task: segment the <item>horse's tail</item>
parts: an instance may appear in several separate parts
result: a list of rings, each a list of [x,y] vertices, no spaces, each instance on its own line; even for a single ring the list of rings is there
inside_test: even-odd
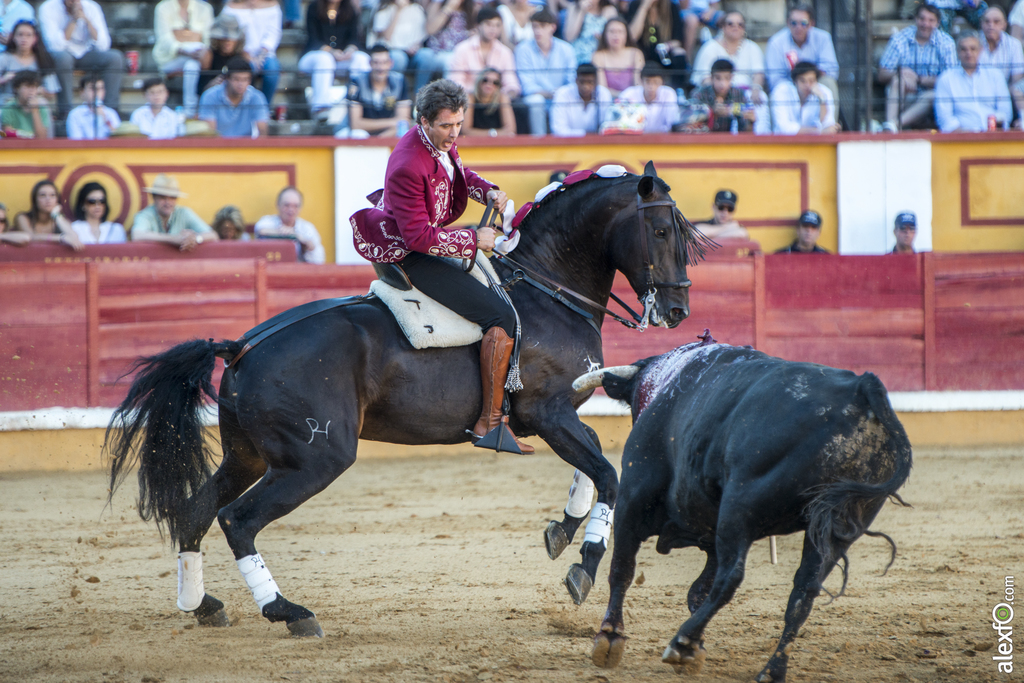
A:
[[[885,436],[872,452],[858,454],[868,460],[869,469],[892,470],[892,475],[885,481],[875,484],[862,481],[840,480],[819,488],[805,510],[808,516],[807,536],[823,558],[818,578],[821,583],[836,565],[842,562],[843,582],[837,597],[844,593],[848,579],[848,559],[845,548],[862,535],[884,538],[890,545],[891,553],[886,572],[896,559],[896,543],[885,533],[867,530],[876,513],[887,498],[906,507],[910,507],[896,492],[907,481],[912,465],[912,449],[905,431],[892,408],[885,389],[880,380],[872,373],[864,373],[859,380],[857,390],[870,407],[869,418],[880,422]]]
[[[104,450],[111,458],[111,475],[108,502],[133,465],[139,463],[139,495],[137,506],[143,520],[155,520],[162,535],[165,525],[172,542],[179,542],[184,509],[183,504],[209,478],[212,455],[204,440],[202,415],[205,405],[204,396],[217,400],[211,381],[216,356],[233,357],[242,348],[240,343],[191,340],[152,357],[140,358],[128,372],[138,372],[125,399],[113,414],[105,435]]]

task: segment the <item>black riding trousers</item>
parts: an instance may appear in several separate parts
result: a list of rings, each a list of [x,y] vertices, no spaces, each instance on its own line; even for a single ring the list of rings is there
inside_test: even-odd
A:
[[[501,327],[510,338],[515,336],[516,319],[514,310],[497,294],[458,267],[440,258],[412,251],[399,265],[403,268],[412,284],[422,292],[463,317],[479,325],[485,332],[493,327]]]

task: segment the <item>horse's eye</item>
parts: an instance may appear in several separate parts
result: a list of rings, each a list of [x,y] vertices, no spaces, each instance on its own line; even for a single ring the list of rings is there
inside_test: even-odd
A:
[[[656,229],[655,231],[655,235],[659,238],[665,238],[667,234],[667,230],[663,229]]]

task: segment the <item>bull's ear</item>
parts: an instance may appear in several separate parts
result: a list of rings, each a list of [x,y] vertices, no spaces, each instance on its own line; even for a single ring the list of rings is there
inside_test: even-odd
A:
[[[654,178],[647,175],[645,175],[640,178],[638,185],[638,193],[640,197],[647,201],[652,199],[655,193],[655,185]]]
[[[606,372],[602,378],[602,386],[605,390],[606,394],[612,399],[619,400],[631,405],[636,376],[627,378]]]
[[[645,176],[658,177],[653,161],[654,160],[650,160],[645,166],[643,175]]]

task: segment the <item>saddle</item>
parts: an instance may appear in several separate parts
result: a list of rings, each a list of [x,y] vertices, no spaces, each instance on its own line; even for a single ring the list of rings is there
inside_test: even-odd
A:
[[[404,271],[396,264],[373,263],[378,279],[370,284],[370,292],[388,307],[412,346],[417,349],[464,346],[474,344],[482,339],[483,333],[480,326],[464,318],[426,295],[412,285]],[[490,286],[489,277],[495,282],[500,281],[490,262],[484,254],[477,251],[476,265],[469,274],[486,286]],[[461,259],[445,259],[461,269]]]

